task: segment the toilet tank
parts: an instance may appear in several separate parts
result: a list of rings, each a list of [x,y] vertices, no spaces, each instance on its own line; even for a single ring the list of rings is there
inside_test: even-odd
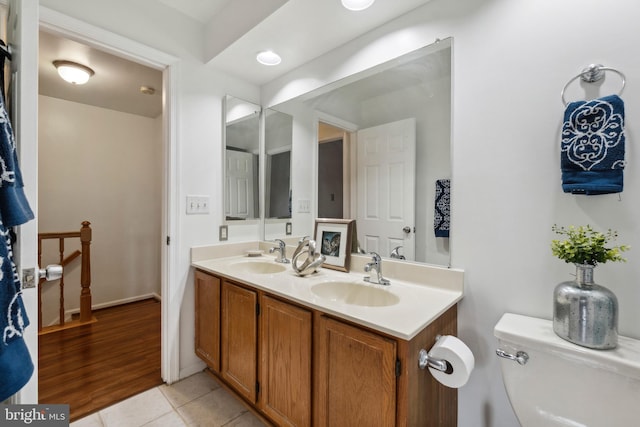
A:
[[[495,326],[494,333],[498,340],[498,349],[515,356],[520,350],[529,356],[525,364],[500,357],[503,381],[513,409],[523,427],[551,426],[576,427],[621,427],[640,426],[640,340],[620,336],[617,348],[610,350],[595,350],[579,346],[559,338],[553,331],[552,321],[519,315],[506,313]]]

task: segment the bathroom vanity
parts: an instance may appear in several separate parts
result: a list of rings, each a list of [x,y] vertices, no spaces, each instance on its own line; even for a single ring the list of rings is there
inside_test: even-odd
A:
[[[394,278],[392,261],[385,261],[391,280],[391,286],[365,284],[362,273],[346,273],[323,269],[308,277],[298,277],[288,265],[275,263],[273,257],[250,258],[242,255],[206,258],[205,251],[198,254],[192,250],[192,264],[195,268],[195,351],[212,373],[263,417],[276,425],[307,426],[351,425],[382,426],[455,426],[457,422],[457,390],[444,387],[426,371],[418,368],[418,353],[421,348],[430,349],[438,335],[453,335],[457,333],[456,304],[462,297],[462,271],[404,263],[397,269],[406,275],[422,279],[422,284]],[[352,271],[358,271],[358,259],[352,261]]]

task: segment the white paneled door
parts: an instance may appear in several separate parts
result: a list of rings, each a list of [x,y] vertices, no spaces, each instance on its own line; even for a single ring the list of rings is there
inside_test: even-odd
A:
[[[226,204],[225,213],[227,217],[249,219],[257,217],[254,207],[253,197],[254,193],[255,169],[254,171],[255,156],[250,153],[231,150],[226,150],[226,162],[227,166],[226,175]]]
[[[368,252],[376,252],[385,257],[389,257],[393,249],[399,247],[399,253],[412,261],[415,256],[415,175],[416,143],[416,123],[414,118],[410,118],[357,131],[357,232],[361,247]]]

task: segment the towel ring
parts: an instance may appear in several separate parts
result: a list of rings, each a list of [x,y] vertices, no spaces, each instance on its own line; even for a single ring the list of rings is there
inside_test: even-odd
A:
[[[622,80],[622,87],[617,95],[621,95],[626,85],[626,78],[624,74],[618,70],[610,67],[606,67],[601,64],[592,64],[583,69],[581,73],[577,75],[568,81],[563,88],[561,94],[561,98],[564,106],[568,106],[565,97],[565,91],[572,82],[579,78],[588,83],[593,83],[603,79],[605,71],[611,71],[619,75]]]

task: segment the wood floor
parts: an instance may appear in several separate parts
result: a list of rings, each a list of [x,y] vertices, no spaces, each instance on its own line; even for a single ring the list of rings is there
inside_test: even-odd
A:
[[[39,402],[51,404],[69,404],[72,421],[158,385],[162,384],[160,370],[161,338],[161,303],[151,299],[95,311],[96,323],[39,336]]]

